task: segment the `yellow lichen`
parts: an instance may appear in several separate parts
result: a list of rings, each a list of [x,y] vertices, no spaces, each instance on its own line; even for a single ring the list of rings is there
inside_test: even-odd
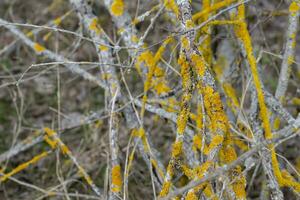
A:
[[[99,45],[99,49],[102,51],[107,51],[108,49],[108,47],[103,45]]]
[[[57,27],[60,23],[61,25],[62,19],[63,18],[60,17],[56,18],[53,22]]]
[[[172,153],[172,157],[175,158],[176,158],[182,154],[182,152],[183,142],[181,141],[176,141],[173,145]]]
[[[280,127],[280,118],[278,117],[276,117],[274,121],[273,128],[274,126],[274,130],[278,130]]]
[[[177,118],[177,130],[178,134],[182,135],[184,133],[186,126],[189,115],[190,109],[188,105],[186,104],[190,101],[191,97],[191,94],[183,94],[181,105],[181,109],[179,114]]]
[[[232,181],[232,182],[231,186],[235,194],[238,198],[239,199],[246,199],[246,189],[245,191],[246,184],[246,180],[243,174],[240,166],[239,165],[229,171],[230,178]],[[237,159],[237,155],[235,151],[235,150],[231,144],[233,143],[231,137],[226,137],[223,145],[220,152],[220,161],[226,164],[231,163]]]
[[[168,182],[164,182],[159,196],[161,197],[165,197],[169,192],[171,186],[171,182],[167,181]]]
[[[189,168],[188,166],[183,164],[182,166],[181,164],[181,169],[184,174],[190,179],[193,179],[195,174],[194,175],[194,170]]]
[[[224,112],[222,103],[220,97],[219,93],[215,91],[214,90],[212,87],[208,86],[201,89],[203,90],[204,100],[204,105],[208,115],[210,119],[210,123],[209,128],[214,132],[221,131],[223,132],[227,130],[228,128],[228,123],[227,118]]]
[[[260,109],[260,117],[263,123],[262,124],[263,127],[265,132],[265,138],[268,139],[272,139],[272,135],[271,128],[269,120],[269,113],[265,103],[264,96],[260,81],[256,64],[256,60],[253,54],[251,39],[249,32],[248,33],[246,22],[242,21],[239,25],[235,27],[235,32],[238,38],[242,41],[247,57],[251,70],[253,78],[253,80],[257,93],[258,101]],[[271,150],[271,161],[273,169],[274,174],[280,185],[283,181],[282,178],[278,161],[276,155],[275,149],[272,144],[268,146]],[[243,3],[238,9],[238,17],[239,19],[244,20],[245,16],[245,9]]]
[[[163,172],[159,167],[156,160],[155,160],[151,158],[150,161],[153,166],[158,172],[161,177],[164,178],[164,173]]]
[[[224,83],[223,86],[224,91],[226,95],[229,99],[228,103],[231,108],[232,108],[235,112],[238,107],[239,109],[239,103],[238,99],[236,95],[235,89],[232,87],[230,83]]]
[[[134,35],[131,37],[131,41],[135,43],[138,43],[139,39],[136,35]]]
[[[123,15],[124,9],[124,4],[123,0],[114,0],[111,6],[111,10],[112,14],[116,16],[120,16]]]
[[[204,175],[204,174],[208,172],[208,169],[212,166],[213,162],[211,161],[206,161],[206,162],[199,166],[194,169],[194,172],[198,179],[201,179]]]
[[[117,32],[117,34],[121,35],[125,30],[124,28],[120,28]]]
[[[300,105],[300,98],[296,98],[296,97],[292,99],[292,104],[296,105]]]
[[[121,168],[121,166],[119,165],[117,165],[112,168],[111,176],[112,178],[112,191],[115,192],[119,192],[121,191],[122,183]]]
[[[201,150],[202,144],[202,138],[200,134],[198,134],[194,136],[193,139],[193,150],[196,151],[197,149]]]
[[[294,179],[288,171],[284,170],[282,172],[282,176],[284,180],[284,181],[283,185],[289,187],[290,187],[294,189],[296,193],[300,192],[300,183],[294,180]]]
[[[171,99],[170,97],[167,101],[167,104],[164,106],[167,108],[165,108],[167,112],[172,112],[170,113],[175,112],[178,110],[175,109],[178,104],[178,101],[173,97]]]
[[[41,45],[37,43],[35,43],[34,46],[34,50],[38,53],[40,53],[46,50],[46,48]]]
[[[48,155],[50,153],[46,152],[41,152],[43,153],[39,154],[30,160],[26,162],[19,165],[11,171],[9,173],[5,174],[0,178],[0,182],[2,182],[6,180],[17,173],[25,169],[31,165],[37,162]]]
[[[189,29],[193,28],[194,26],[194,24],[192,20],[187,20],[186,23],[186,28]]]
[[[289,7],[289,11],[292,15],[296,15],[296,14],[299,10],[300,8],[297,2],[293,1],[290,5]]]
[[[187,61],[185,56],[181,53],[178,60],[178,64],[180,65],[181,69],[181,75],[183,87],[186,88],[190,80],[190,76],[189,74],[190,70],[188,61]]]
[[[70,154],[71,151],[70,150],[66,145],[62,144],[61,143],[60,148],[62,152],[62,153],[67,155]]]
[[[47,127],[45,127],[44,130],[45,131],[47,135],[52,136],[56,135],[56,132],[53,130]]]
[[[272,137],[271,129],[270,125],[269,120],[268,110],[265,104],[264,96],[260,81],[256,64],[256,60],[253,54],[252,46],[251,42],[251,38],[247,29],[247,26],[245,22],[241,22],[237,27],[235,30],[236,34],[241,40],[244,46],[247,56],[248,61],[250,66],[253,77],[253,81],[257,92],[258,100],[260,108],[260,116],[262,120],[264,129],[265,131],[265,135],[266,139],[271,139]]]
[[[234,181],[232,184],[232,188],[238,200],[239,199],[246,199],[246,189],[245,191],[246,184],[246,180],[244,176],[242,174],[241,169],[238,165],[234,170],[231,170],[231,179],[235,180]],[[238,176],[240,177],[237,177]]]
[[[242,150],[245,151],[249,150],[249,148],[247,144],[245,142],[238,138],[235,138],[233,142],[234,144]]]
[[[97,18],[93,18],[89,26],[89,28],[92,32],[93,30],[98,36],[101,32],[101,30],[98,26],[98,19]]]
[[[57,146],[57,141],[55,140],[50,139],[46,134],[44,137],[45,142],[53,149],[55,149]]]
[[[217,135],[213,137],[211,142],[208,147],[204,149],[203,153],[207,155],[214,149],[218,146],[223,142],[223,136],[219,135]]]
[[[230,5],[232,3],[238,1],[236,0],[223,0],[223,1],[216,3],[213,5],[207,8],[206,9],[199,12],[194,15],[193,15],[192,19],[195,21],[202,17],[202,16],[208,14],[206,13],[211,13],[225,7]]]
[[[94,184],[92,179],[91,178],[80,165],[78,168],[78,170],[79,174],[84,178],[89,185],[93,185]]]
[[[181,44],[184,49],[189,50],[190,48],[190,43],[187,37],[182,37],[181,40]]]
[[[212,184],[207,184],[204,190],[204,192],[205,196],[209,199],[216,200],[218,200],[217,196],[214,194],[213,189],[211,185]]]
[[[196,54],[193,54],[191,57],[191,59],[193,63],[194,67],[195,66],[199,76],[202,77],[204,76],[205,70],[205,66],[203,58],[200,58],[202,57]]]
[[[170,92],[171,90],[172,89],[168,86],[167,86],[165,82],[158,82],[154,87],[155,90],[158,95],[159,95]]]
[[[173,11],[176,15],[177,17],[179,14],[179,10],[177,5],[175,1],[176,0],[164,0],[165,5],[166,9]]]
[[[185,200],[198,200],[198,198],[195,193],[193,189],[192,191],[189,191],[185,198]]]

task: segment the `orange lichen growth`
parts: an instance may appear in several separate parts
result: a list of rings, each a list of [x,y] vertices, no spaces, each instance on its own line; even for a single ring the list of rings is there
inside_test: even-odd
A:
[[[99,45],[99,49],[102,51],[107,51],[108,49],[108,47],[103,45]]]
[[[192,84],[191,81],[190,69],[189,64],[185,57],[183,53],[181,53],[179,59],[178,58],[178,63],[181,67],[181,70],[182,84],[185,91],[182,97],[180,108],[180,112],[177,118],[177,133],[181,135],[182,134],[183,134],[186,127],[187,122],[190,111],[189,102],[190,101],[192,97],[191,85]]]
[[[274,174],[279,184],[282,186],[284,181],[282,177],[281,171],[279,165],[276,154],[275,150],[272,144],[271,146],[270,144],[271,148],[270,146],[271,150],[271,160],[273,171]]]
[[[202,146],[202,138],[200,134],[198,134],[194,136],[193,139],[193,150],[196,151],[197,149],[201,150]]]
[[[126,174],[125,175],[127,178],[129,175],[129,173],[131,169],[134,158],[135,150],[134,148],[130,154],[128,161]]]
[[[240,139],[238,138],[233,138],[233,143],[238,147],[240,147],[238,148],[244,151],[248,151],[249,149],[248,145]]]
[[[114,0],[111,6],[111,10],[112,14],[116,16],[120,16],[123,15],[124,9],[124,1],[122,0]]]
[[[63,154],[69,154],[70,152],[70,150],[66,145],[62,144],[64,145],[60,145],[60,148]]]
[[[189,115],[190,109],[188,105],[187,105],[190,100],[192,95],[190,94],[183,94],[181,105],[181,109],[179,114],[177,118],[177,130],[178,134],[183,134],[186,127],[187,122]]]
[[[142,62],[145,62],[146,66],[150,67],[149,68],[149,70],[147,74],[145,83],[144,84],[144,90],[143,101],[142,99],[143,104],[141,112],[141,116],[145,115],[144,114],[145,108],[145,104],[147,100],[147,93],[150,88],[151,87],[153,74],[156,66],[154,61],[152,52],[151,52],[148,50],[144,52],[138,57],[137,63],[138,65]]]
[[[208,173],[208,169],[212,166],[213,162],[211,161],[206,161],[206,162],[202,164],[202,165],[195,168],[194,171],[195,175],[200,179],[204,176],[207,171]]]
[[[223,136],[219,135],[217,135],[213,137],[211,142],[207,148],[204,148],[203,152],[206,156],[207,155],[214,149],[218,146],[222,144],[223,140]]]
[[[150,161],[153,166],[158,172],[161,177],[164,178],[164,173],[163,172],[159,167],[156,160],[152,159],[150,159]]]
[[[173,145],[172,153],[172,157],[175,158],[179,157],[182,153],[183,143],[182,141],[176,141]]]
[[[239,102],[237,97],[236,94],[235,90],[230,83],[224,83],[223,86],[224,91],[226,95],[227,96],[229,101],[227,101],[230,108],[232,108],[235,112],[239,107]]]
[[[186,28],[188,29],[192,29],[194,26],[194,24],[192,20],[187,20],[186,23]]]
[[[159,48],[156,53],[154,57],[154,61],[155,65],[161,58],[163,53],[164,52],[167,45],[169,43],[174,40],[172,39],[174,38],[170,37],[168,38],[167,38]]]
[[[193,179],[194,177],[194,173],[193,169],[190,169],[187,165],[183,164],[182,163],[181,168],[182,172],[190,179]]]
[[[89,185],[93,185],[94,184],[92,179],[91,178],[80,165],[78,168],[78,170],[79,174],[84,178]]]
[[[167,85],[164,85],[158,84],[157,80],[155,81],[152,80],[155,73],[159,72],[157,65],[158,61],[160,60],[165,49],[167,45],[172,40],[171,36],[170,38],[166,39],[163,43],[159,48],[154,56],[153,56],[152,52],[148,50],[144,52],[138,57],[137,61],[137,65],[140,65],[141,62],[144,62],[149,69],[146,77],[146,81],[144,83],[144,93],[142,101],[143,105],[142,104],[141,114],[141,118],[143,118],[145,110],[145,106],[147,99],[148,98],[147,93],[152,86],[156,84],[156,88],[160,94],[161,93],[170,90],[168,87],[164,87]]]
[[[42,153],[36,156],[30,160],[26,162],[19,165],[11,171],[9,173],[5,174],[0,178],[0,182],[2,182],[6,180],[17,173],[25,169],[31,165],[37,162],[48,155],[50,153],[48,152],[42,152]]]
[[[185,56],[181,53],[178,60],[178,64],[180,65],[181,69],[181,75],[183,87],[185,88],[187,87],[190,80],[190,69],[188,61],[187,61]]]
[[[61,24],[62,20],[62,19],[63,18],[60,17],[56,18],[54,21],[53,19],[53,23],[57,26]]]
[[[296,15],[300,8],[297,2],[293,1],[290,5],[289,7],[289,11],[294,17]]]
[[[280,127],[280,118],[278,117],[276,117],[274,121],[273,128],[274,126],[274,130],[278,130]]]
[[[169,192],[171,186],[171,182],[167,181],[169,182],[164,182],[160,193],[159,196],[161,197],[165,197]]]
[[[137,130],[138,129],[133,129],[131,133],[132,135],[132,136],[136,137],[140,137],[140,138],[144,136],[144,132],[145,133],[143,128],[141,127]]]
[[[34,47],[34,50],[38,53],[40,53],[46,50],[46,48],[41,45],[37,43],[35,43],[33,49]]]
[[[166,83],[161,81],[162,82],[158,82],[154,87],[154,89],[158,95],[159,95],[170,92],[171,90],[171,89]]]
[[[253,54],[253,51],[251,42],[251,38],[247,29],[247,26],[245,22],[241,22],[235,29],[235,32],[238,38],[240,38],[244,46],[247,56],[248,61],[250,66],[253,77],[253,81],[257,92],[258,100],[260,108],[260,116],[262,120],[264,129],[265,131],[265,135],[266,139],[271,139],[272,137],[271,129],[269,121],[269,117],[268,110],[265,104],[264,96],[260,81],[256,64],[256,60]]]
[[[295,62],[294,56],[292,55],[291,54],[288,58],[288,62],[287,60],[289,66]]]
[[[212,184],[207,184],[203,192],[204,192],[205,196],[209,199],[216,200],[218,200],[218,197],[214,194],[213,189],[211,185]]]
[[[300,98],[296,98],[296,97],[292,99],[292,104],[296,105],[300,105]]]
[[[145,152],[149,152],[150,151],[150,147],[146,137],[145,135],[145,131],[143,127],[140,127],[138,130],[134,129],[133,128],[132,134],[134,137],[138,137],[141,138],[144,148]]]
[[[209,7],[204,10],[203,10],[199,12],[194,15],[193,15],[192,19],[195,21],[202,17],[202,16],[207,14],[210,13],[211,13],[227,6],[228,6],[234,2],[238,1],[236,0],[223,0],[223,1],[216,3]]]
[[[44,130],[48,136],[52,136],[56,135],[56,132],[53,130],[47,127],[45,127]]]
[[[189,50],[190,48],[190,43],[187,37],[182,37],[181,40],[181,44],[184,49]]]
[[[195,180],[203,178],[203,176],[207,173],[208,173],[209,168],[213,165],[213,162],[211,161],[207,161],[200,166],[199,166],[193,169],[191,169],[188,167],[184,165],[181,166],[183,172],[188,178],[192,180],[193,179]],[[204,188],[204,195],[210,199],[214,199],[214,200],[218,199],[215,194],[214,194],[210,183],[204,183],[190,190],[187,195],[185,199],[198,199],[196,195],[197,191],[202,190],[200,189]]]
[[[154,71],[154,73],[155,77],[159,78],[163,78],[165,74],[164,70],[162,68],[158,67],[156,67]]]
[[[57,146],[57,141],[55,140],[50,139],[46,134],[44,137],[43,137],[46,143],[53,149],[55,149]]]
[[[230,175],[232,180],[234,180],[231,186],[238,200],[239,199],[246,199],[246,189],[245,191],[246,184],[246,180],[244,176],[242,175],[242,171],[240,166],[237,166],[236,168],[230,171]]]
[[[192,63],[193,61],[193,66],[195,66],[199,76],[202,77],[204,76],[205,70],[205,62],[201,56],[196,54],[193,54],[191,57]]]
[[[121,166],[119,165],[117,165],[112,168],[111,176],[112,178],[112,191],[115,192],[120,192],[122,187],[122,181],[121,170]]]
[[[164,3],[167,10],[169,10],[173,11],[176,15],[177,17],[179,14],[179,10],[177,5],[175,1],[176,0],[164,0]]]
[[[185,200],[198,200],[198,199],[197,195],[196,195],[194,190],[192,188],[192,190],[188,192],[185,198]]]
[[[290,187],[294,189],[296,193],[300,192],[300,183],[294,180],[294,179],[288,171],[284,170],[282,172],[282,176],[284,180],[283,185],[284,186]]]
[[[272,135],[271,128],[269,120],[269,114],[268,110],[266,106],[263,92],[259,77],[257,68],[256,64],[256,60],[253,54],[253,52],[250,35],[247,29],[247,24],[243,21],[241,21],[241,23],[235,27],[235,32],[238,38],[242,41],[247,57],[251,70],[253,78],[253,80],[257,93],[258,101],[260,109],[260,117],[263,123],[262,124],[263,127],[265,132],[265,138],[268,139],[272,139]],[[284,183],[283,182],[283,181],[278,161],[276,155],[275,149],[272,144],[268,146],[271,150],[271,160],[274,174],[280,184]],[[242,20],[245,18],[245,10],[244,5],[240,5],[238,9],[238,18]]]
[[[231,180],[232,180],[232,182],[231,186],[235,194],[238,198],[239,199],[246,199],[246,189],[245,191],[246,184],[246,180],[243,174],[242,175],[242,170],[240,166],[238,165],[233,169],[228,172]],[[224,140],[224,142],[219,155],[220,157],[221,162],[225,164],[231,163],[237,159],[237,155],[233,146],[232,145],[233,142],[231,137],[227,134]]]
[[[99,34],[100,36],[101,30],[98,26],[98,19],[97,18],[93,18],[89,26],[89,28],[92,32],[93,30],[98,36]]]
[[[45,127],[44,130],[48,137],[52,138],[52,143],[50,138],[50,140],[45,139],[47,140],[44,140],[52,147],[56,143],[58,144],[63,154],[65,154],[69,155],[71,152],[67,146],[59,139],[55,131],[47,127]],[[50,143],[47,142],[51,141],[50,142]]]
[[[220,97],[219,93],[215,91],[214,90],[212,87],[208,86],[202,89],[204,98],[204,103],[205,109],[207,112],[207,114],[210,119],[210,123],[209,128],[214,132],[218,131],[222,131],[222,132],[226,131],[228,127],[228,123],[227,118],[224,112],[222,103]]]
[[[134,35],[131,37],[131,41],[135,43],[138,43],[139,39],[136,35]]]

